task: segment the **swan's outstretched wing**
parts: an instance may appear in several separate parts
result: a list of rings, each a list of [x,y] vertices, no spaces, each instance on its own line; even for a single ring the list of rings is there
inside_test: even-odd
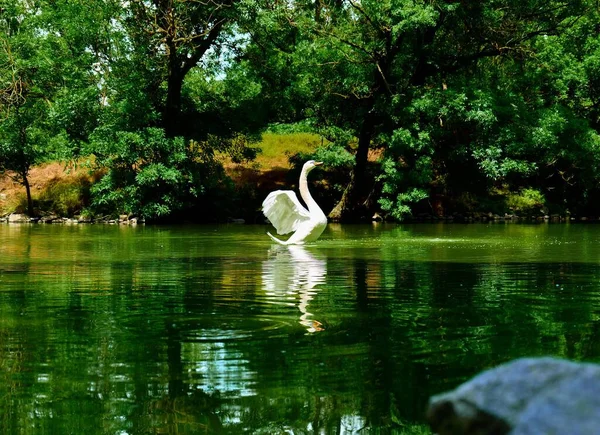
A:
[[[310,213],[299,201],[296,195],[293,191],[285,190],[279,190],[270,193],[263,202],[263,213],[275,228],[280,235],[289,233],[296,230],[300,224],[310,219]]]

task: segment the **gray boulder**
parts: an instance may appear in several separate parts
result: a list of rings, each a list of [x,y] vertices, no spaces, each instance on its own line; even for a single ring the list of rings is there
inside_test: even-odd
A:
[[[29,222],[29,218],[25,215],[23,214],[13,213],[8,216],[8,222],[11,223],[24,223]]]
[[[566,434],[579,435],[600,433],[600,365],[586,363],[578,363],[552,358],[525,358],[508,363],[482,373],[452,391],[434,396],[430,400],[427,416],[432,430],[441,435],[474,434],[511,434],[515,435],[544,434]]]

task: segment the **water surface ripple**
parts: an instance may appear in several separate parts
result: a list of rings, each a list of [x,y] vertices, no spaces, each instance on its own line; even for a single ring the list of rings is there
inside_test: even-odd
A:
[[[425,225],[331,225],[314,245],[289,247],[272,245],[264,226],[107,226],[1,225],[0,232],[0,426],[4,433],[93,433],[136,434],[159,433],[352,433],[362,430],[400,433],[402,425],[421,422],[428,396],[449,389],[483,369],[520,356],[550,355],[600,362],[600,225],[429,224]]]

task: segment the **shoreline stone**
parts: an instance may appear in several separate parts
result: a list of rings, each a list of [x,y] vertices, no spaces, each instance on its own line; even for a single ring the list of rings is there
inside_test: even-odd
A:
[[[145,220],[135,216],[131,216],[124,220],[119,220],[104,218],[91,218],[78,215],[71,217],[60,217],[55,215],[51,215],[39,217],[30,217],[24,214],[18,213],[12,213],[4,216],[0,216],[0,223],[13,224],[66,224],[70,225],[87,224],[111,224],[130,225],[134,226],[138,224],[145,224]]]
[[[427,417],[432,430],[439,435],[482,434],[509,434],[513,435],[554,434],[594,434],[600,426],[600,364],[582,363],[549,357],[519,359],[483,372],[449,392],[434,396],[430,399]]]
[[[554,214],[546,215],[520,216],[508,213],[501,215],[490,213],[473,212],[469,213],[454,213],[447,215],[439,216],[428,213],[420,213],[413,216],[407,216],[403,223],[436,223],[440,222],[455,223],[536,223],[540,224],[581,222],[594,223],[599,221],[598,217],[563,215]],[[53,215],[31,218],[24,214],[18,213],[13,213],[0,217],[0,222],[17,223],[32,223],[36,222],[45,223],[77,223],[90,224],[99,223],[125,225],[145,224],[145,220],[132,214],[128,215],[122,214],[116,219],[102,216],[93,218],[76,215],[72,217],[62,217]],[[388,220],[385,215],[375,213],[372,217],[363,219],[363,223],[374,222],[397,222],[393,220]],[[246,223],[244,219],[230,218],[225,222],[240,224]]]

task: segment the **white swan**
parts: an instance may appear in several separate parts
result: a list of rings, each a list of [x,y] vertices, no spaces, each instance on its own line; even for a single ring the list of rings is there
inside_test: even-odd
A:
[[[310,194],[308,189],[307,178],[309,172],[323,163],[311,160],[306,162],[303,166],[299,181],[299,188],[301,196],[307,206],[308,210],[301,204],[293,191],[281,190],[271,192],[263,202],[263,213],[272,224],[280,235],[295,232],[288,240],[283,241],[267,233],[274,241],[283,245],[301,244],[317,240],[324,230],[327,224],[327,218]]]

